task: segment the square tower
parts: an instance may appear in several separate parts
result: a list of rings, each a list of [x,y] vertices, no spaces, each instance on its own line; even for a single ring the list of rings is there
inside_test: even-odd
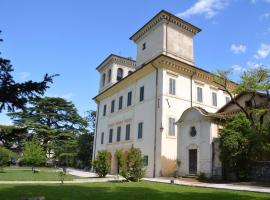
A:
[[[162,54],[169,56],[192,65],[194,65],[193,37],[202,30],[195,26],[179,18],[164,10],[160,12],[148,22],[132,36],[129,38],[137,44],[137,67],[139,67],[145,63]]]

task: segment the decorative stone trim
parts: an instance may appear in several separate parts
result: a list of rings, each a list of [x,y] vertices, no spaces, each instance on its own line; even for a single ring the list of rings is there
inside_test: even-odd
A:
[[[202,30],[198,28],[187,22],[168,12],[163,10],[153,18],[145,25],[138,31],[132,36],[129,38],[134,41],[136,41],[135,42],[145,34],[155,27],[157,25],[162,22],[172,23],[181,28],[194,34],[194,35],[201,31]]]

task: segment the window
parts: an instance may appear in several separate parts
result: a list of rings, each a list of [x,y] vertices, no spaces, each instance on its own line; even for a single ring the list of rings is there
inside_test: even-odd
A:
[[[142,50],[145,50],[146,48],[146,43],[143,43],[142,46]]]
[[[171,78],[169,80],[169,94],[174,95],[175,95],[175,79]]]
[[[225,98],[225,102],[228,103],[230,101],[230,97],[226,96]]]
[[[117,71],[117,81],[121,80],[123,77],[123,69],[122,68],[118,68]]]
[[[127,105],[128,106],[130,106],[132,103],[132,92],[130,92],[132,91],[128,92]]]
[[[130,140],[130,124],[127,124],[126,127],[126,131],[125,140]]]
[[[109,69],[108,74],[108,81],[106,82],[110,83],[111,81],[111,69]]]
[[[129,72],[128,70],[128,75],[129,75],[134,72],[130,70]]]
[[[169,120],[169,134],[168,132],[169,136],[175,136],[175,126],[174,122],[175,124],[175,119],[170,117]]]
[[[138,139],[141,139],[143,135],[143,124],[141,121],[138,125]]]
[[[119,98],[119,102],[118,109],[121,110],[122,109],[123,101],[123,96],[120,96]]]
[[[109,143],[112,143],[113,137],[113,129],[110,129],[109,132]]]
[[[106,103],[103,108],[103,116],[106,116]]]
[[[212,104],[213,106],[217,106],[217,93],[216,92],[212,92]]]
[[[144,157],[144,166],[148,166],[148,156],[146,154]]]
[[[117,128],[117,136],[116,140],[118,143],[121,139],[121,126],[120,126],[118,127]]]
[[[102,86],[105,86],[106,76],[105,72],[102,76]]]
[[[203,102],[203,91],[201,87],[197,87],[197,101],[199,102]]]
[[[105,143],[104,142],[104,132],[102,132],[101,135],[101,144]]]
[[[115,104],[115,100],[112,100],[111,103],[111,113],[115,112],[114,111]]]
[[[144,86],[143,86],[141,87],[140,88],[140,102],[144,100]]]

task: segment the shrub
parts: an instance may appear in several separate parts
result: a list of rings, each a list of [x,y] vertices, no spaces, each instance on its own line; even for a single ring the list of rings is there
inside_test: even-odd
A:
[[[117,158],[118,172],[119,174],[128,180],[129,178],[128,174],[127,159],[127,153],[126,153],[122,150],[116,150],[115,154],[116,160]]]
[[[95,161],[94,159],[93,166],[95,171],[98,175],[100,177],[104,177],[110,172],[111,166],[111,154],[106,150],[100,150],[97,155]]]
[[[36,136],[34,136],[31,141],[26,142],[24,146],[23,153],[23,158],[22,156],[23,162],[27,165],[31,165],[33,170],[34,165],[35,166],[40,165],[45,163],[45,152],[44,152],[40,142]]]
[[[8,161],[9,163],[11,156],[10,158],[11,152],[9,150],[3,147],[0,147],[0,172],[3,172],[3,168],[8,165]]]
[[[198,175],[198,179],[201,180],[206,180],[206,176],[205,173],[201,172],[199,172]]]

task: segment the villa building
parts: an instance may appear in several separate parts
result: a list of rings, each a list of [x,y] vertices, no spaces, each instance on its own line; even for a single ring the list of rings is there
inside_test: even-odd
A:
[[[214,113],[230,101],[229,96],[218,88],[214,81],[214,75],[194,65],[194,59],[193,38],[202,30],[166,11],[162,10],[133,35],[129,38],[137,45],[137,56],[136,60],[111,54],[96,68],[100,75],[100,82],[99,93],[94,99],[97,104],[97,117],[93,159],[100,150],[107,149],[112,155],[112,173],[117,173],[117,166],[114,154],[117,149],[128,149],[132,146],[140,148],[144,156],[147,177],[170,176],[178,170],[182,175],[195,174],[202,171],[209,176],[213,167],[212,157],[213,151],[212,144],[217,136],[218,125],[211,123],[204,119],[208,113]],[[227,86],[234,88],[234,83],[230,82]],[[216,160],[216,166],[221,167]]]

